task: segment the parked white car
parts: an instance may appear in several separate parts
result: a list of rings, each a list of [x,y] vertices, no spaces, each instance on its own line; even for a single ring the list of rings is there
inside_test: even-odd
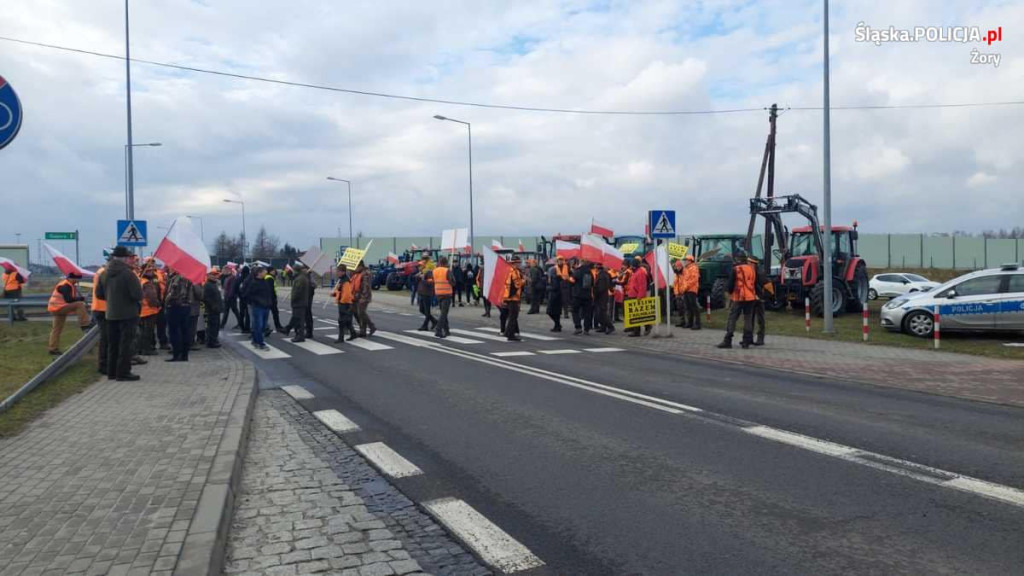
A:
[[[890,298],[914,292],[926,292],[937,287],[940,284],[919,275],[910,273],[888,273],[873,276],[869,282],[868,299],[874,300],[880,297]]]

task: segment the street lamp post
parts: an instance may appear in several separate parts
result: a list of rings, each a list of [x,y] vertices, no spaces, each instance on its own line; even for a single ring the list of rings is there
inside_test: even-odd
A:
[[[134,219],[134,214],[133,177],[132,173],[133,167],[132,160],[131,149],[135,147],[159,147],[163,144],[158,142],[137,144],[125,144],[125,190],[126,212],[126,219]]]
[[[133,150],[131,96],[131,74],[129,14],[129,0],[125,0],[125,34],[126,42],[125,46],[126,54],[125,60],[126,68],[126,101],[127,123],[127,142],[126,146],[127,166],[127,184],[128,188],[127,209],[127,215],[126,219],[130,220],[134,219],[134,207],[133,166]]]
[[[350,239],[349,246],[353,248],[352,220],[351,187],[351,181],[328,176],[327,180],[342,182],[346,183],[348,187],[348,205],[349,227],[349,233]]]
[[[469,197],[470,219],[469,241],[470,245],[470,254],[472,258],[475,253],[473,197],[472,144],[472,140],[471,123],[439,115],[435,115],[434,118],[438,120],[455,122],[466,126],[468,131],[468,148],[469,170]]]
[[[823,272],[824,288],[823,332],[831,334],[834,330],[832,309],[834,305],[833,300],[831,205],[831,176],[830,172],[831,164],[830,141],[830,63],[829,40],[829,0],[824,0],[823,23],[824,30],[823,37],[823,191],[823,225],[824,229],[822,247]]]
[[[241,248],[242,252],[242,258],[243,264],[245,261],[246,237],[245,212],[245,205],[244,201],[240,200],[234,200],[225,198],[222,202],[229,203],[241,204],[242,216],[242,244]]]

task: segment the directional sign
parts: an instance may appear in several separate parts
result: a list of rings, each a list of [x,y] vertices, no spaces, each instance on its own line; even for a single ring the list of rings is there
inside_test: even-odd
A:
[[[147,246],[147,225],[146,221],[136,220],[117,220],[117,245],[121,246],[136,247]]]
[[[22,119],[22,111],[20,102],[15,92],[8,82],[2,77],[0,77],[0,150],[7,145],[16,137],[21,127]]]
[[[76,232],[45,232],[45,239],[50,240],[76,240]]]
[[[673,238],[677,236],[675,222],[675,210],[653,210],[649,212],[649,228],[651,238]]]

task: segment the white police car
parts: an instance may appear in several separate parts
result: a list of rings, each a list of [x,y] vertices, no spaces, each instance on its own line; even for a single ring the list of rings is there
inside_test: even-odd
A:
[[[996,269],[991,269],[970,273],[947,282],[927,292],[909,294],[892,299],[882,307],[880,324],[889,331],[900,331],[921,337],[931,337],[934,327],[934,312],[937,306],[941,315],[941,331],[1024,331],[1024,268],[1016,264],[1009,264]]]

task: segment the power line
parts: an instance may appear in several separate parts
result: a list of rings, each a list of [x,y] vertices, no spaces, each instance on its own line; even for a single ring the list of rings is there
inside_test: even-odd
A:
[[[622,111],[555,108],[494,104],[421,97],[351,89],[308,83],[283,80],[135,58],[131,58],[131,62],[184,71],[310,89],[389,99],[470,107],[520,111],[590,115],[653,116],[675,116],[729,114],[765,111],[766,107],[707,110]],[[920,109],[1011,106],[1024,105],[1024,100],[1017,101],[888,105],[831,106],[832,111],[853,110]],[[125,56],[1,36],[0,40],[21,44],[123,61]],[[796,111],[821,111],[824,107],[796,106],[785,109]]]

